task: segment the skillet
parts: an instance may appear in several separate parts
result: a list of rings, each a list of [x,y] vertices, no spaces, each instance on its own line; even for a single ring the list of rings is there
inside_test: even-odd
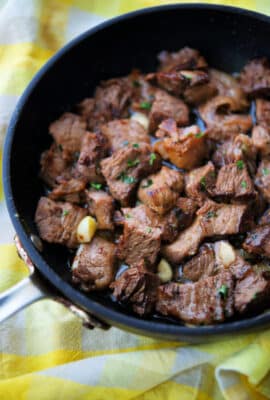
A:
[[[270,312],[266,312],[258,316],[212,326],[188,327],[172,321],[157,318],[143,319],[122,308],[108,296],[94,293],[86,294],[73,287],[70,282],[70,271],[67,265],[69,257],[67,250],[58,246],[44,243],[41,250],[34,221],[35,206],[43,192],[42,182],[38,178],[40,153],[49,146],[51,140],[48,134],[48,125],[60,115],[82,99],[91,95],[99,81],[128,74],[135,67],[147,72],[156,69],[156,54],[162,50],[174,51],[186,46],[196,48],[205,56],[211,66],[231,73],[240,70],[246,61],[257,56],[270,56],[269,38],[270,34],[270,18],[260,14],[232,7],[196,4],[181,4],[144,9],[112,19],[88,31],[72,41],[62,49],[39,71],[25,91],[14,112],[7,133],[4,150],[3,165],[3,181],[8,210],[17,234],[17,242],[20,254],[32,269],[32,276],[14,288],[0,296],[0,320],[4,319],[20,308],[46,295],[61,298],[64,303],[82,316],[88,325],[113,325],[129,331],[165,340],[193,342],[204,342],[229,337],[233,334],[260,330],[270,326]]]

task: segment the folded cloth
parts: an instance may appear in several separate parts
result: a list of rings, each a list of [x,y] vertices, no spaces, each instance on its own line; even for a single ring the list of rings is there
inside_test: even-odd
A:
[[[0,400],[7,400],[97,400],[109,399],[172,400],[215,399],[242,400],[270,398],[270,331],[233,337],[218,343],[195,345],[159,341],[127,333],[115,328],[105,331],[98,329],[90,331],[83,327],[79,319],[62,306],[51,301],[45,300],[31,306],[0,325]],[[92,26],[111,16],[137,8],[175,2],[171,1],[139,0],[26,0],[1,0],[0,5],[0,135],[2,142],[11,113],[19,96],[31,78],[48,58],[67,41]],[[27,268],[17,256],[12,240],[13,232],[3,200],[0,207],[0,291],[5,290],[27,275]],[[220,3],[253,9],[270,14],[269,0],[209,1],[206,3]],[[0,185],[0,196],[2,196],[2,185]]]

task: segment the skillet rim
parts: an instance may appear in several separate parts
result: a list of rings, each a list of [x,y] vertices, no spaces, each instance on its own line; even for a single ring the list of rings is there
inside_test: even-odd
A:
[[[172,340],[179,340],[183,338],[188,341],[193,341],[214,339],[234,332],[241,333],[261,329],[270,325],[270,311],[250,318],[214,325],[192,327],[144,319],[123,313],[109,308],[90,298],[84,293],[64,280],[46,263],[41,254],[37,251],[21,222],[14,202],[10,174],[10,162],[13,139],[19,119],[34,88],[42,79],[50,68],[65,54],[82,41],[103,30],[124,20],[128,20],[141,15],[146,15],[161,11],[185,9],[197,11],[203,10],[216,11],[221,13],[246,16],[270,24],[270,17],[261,13],[237,7],[221,5],[181,3],[144,8],[109,19],[79,35],[64,46],[53,56],[52,56],[36,74],[25,89],[16,106],[11,118],[6,135],[3,154],[3,186],[8,212],[16,232],[22,244],[30,258],[40,273],[67,298],[80,307],[112,325],[137,333],[149,336]]]

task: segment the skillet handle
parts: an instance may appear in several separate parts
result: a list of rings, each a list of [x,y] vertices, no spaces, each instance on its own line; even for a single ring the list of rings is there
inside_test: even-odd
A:
[[[90,329],[97,327],[104,329],[108,329],[110,326],[72,303],[67,299],[63,298],[50,283],[45,281],[45,280],[39,273],[34,266],[20,242],[18,236],[15,236],[14,241],[19,255],[25,263],[30,271],[30,275],[6,291],[0,294],[0,323],[34,302],[44,299],[54,300],[68,308],[70,311],[81,319],[84,326]]]

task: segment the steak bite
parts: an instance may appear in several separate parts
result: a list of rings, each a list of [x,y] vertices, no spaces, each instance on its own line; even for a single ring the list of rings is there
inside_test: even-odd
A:
[[[115,271],[115,261],[116,263],[115,251],[116,245],[100,237],[96,237],[88,244],[80,245],[76,253],[72,266],[72,276],[73,282],[80,285],[81,289],[86,290],[84,291],[100,290],[106,289],[114,279]]]
[[[208,65],[204,57],[200,54],[198,50],[187,47],[185,47],[176,52],[161,51],[158,55],[158,59],[160,63],[159,70],[164,72],[184,70],[191,70],[204,69],[208,67]]]
[[[152,154],[150,144],[142,143],[136,147],[129,145],[113,153],[111,157],[106,158],[101,161],[101,170],[109,187],[111,194],[116,200],[120,201],[122,206],[128,206],[130,201],[136,190],[139,180],[157,171],[160,167],[160,157],[153,152]]]
[[[66,201],[72,203],[81,203],[84,199],[84,190],[86,185],[85,181],[73,178],[72,178],[68,180],[61,180],[59,184],[49,193],[48,197],[53,200],[61,200]]]
[[[202,279],[195,283],[180,284],[172,282],[158,288],[158,297],[156,305],[156,310],[161,314],[167,316],[171,316],[192,324],[209,324],[223,321],[231,317],[234,313],[233,306],[233,297],[234,281],[230,272],[224,272],[214,276]]]
[[[87,210],[69,203],[60,202],[56,202],[46,197],[41,197],[38,203],[35,215],[35,221],[40,237],[44,240],[50,243],[56,243],[64,245],[70,248],[75,248],[78,244],[76,233],[77,228],[80,222],[87,214]]]
[[[162,232],[158,225],[156,226],[151,226],[152,222],[149,218],[150,225],[148,225],[148,216],[142,214],[138,219],[138,214],[143,211],[137,207],[134,209],[130,209],[131,213],[124,211],[123,234],[120,236],[117,248],[117,257],[121,260],[125,261],[130,267],[143,262],[147,266],[152,267],[156,260],[159,252],[160,251],[161,237]]]
[[[184,259],[185,257],[192,256],[196,253],[201,242],[206,238],[215,237],[223,237],[229,235],[233,235],[244,232],[251,226],[252,220],[251,222],[249,207],[246,205],[236,205],[216,203],[208,200],[197,212],[197,216],[192,225],[180,233],[176,240],[172,243],[163,247],[162,252],[171,262],[178,263]]]
[[[270,125],[270,102],[269,100],[261,99],[256,99],[256,114],[257,124],[263,126],[268,129],[269,129]],[[269,82],[270,84],[270,79]]]
[[[198,208],[198,203],[195,201],[189,198],[185,197],[179,197],[176,203],[176,207],[172,210],[177,216],[178,223],[179,225],[179,229],[182,230],[190,226],[193,221],[195,213]]]
[[[203,159],[207,157],[208,153],[208,149],[206,137],[200,130],[200,129],[196,124],[182,129],[177,129],[175,122],[176,121],[168,120],[162,123],[159,127],[160,128],[155,135],[158,137],[163,137],[163,140],[156,141],[153,148],[161,155],[163,159],[168,160],[179,168],[190,170],[198,166],[202,163]],[[169,124],[170,128],[167,129]]]
[[[248,234],[243,245],[244,249],[250,253],[258,254],[262,256],[269,257],[270,257],[270,225],[265,225],[257,227],[250,232]]]
[[[113,230],[114,228],[113,218],[114,208],[114,201],[113,197],[106,192],[101,190],[94,191],[96,190],[85,191],[86,196],[86,200],[88,204],[88,209],[90,214],[96,218],[98,225],[98,229]]]
[[[260,163],[257,172],[255,182],[255,184],[267,202],[270,202],[270,161],[266,159],[263,159]]]
[[[108,151],[108,144],[107,140],[103,135],[94,133],[87,132],[84,136],[82,142],[80,150],[80,154],[77,162],[75,167],[74,176],[83,180],[87,182],[91,181],[98,182],[104,182],[103,176],[101,175],[99,163],[101,159],[107,155]]]
[[[238,105],[233,98],[224,96],[217,96],[215,97],[199,107],[199,112],[206,125],[207,129],[207,136],[211,139],[216,141],[233,140],[234,137],[241,133],[247,133],[252,127],[252,117],[248,114],[241,114],[236,112]]]
[[[175,170],[169,168],[164,165],[159,172],[155,174],[150,176],[142,181],[139,188],[138,194],[138,198],[145,204],[154,211],[161,215],[165,214],[167,212],[174,206],[179,195],[183,189],[184,183],[183,174]]]
[[[56,143],[62,150],[62,155],[63,159],[69,161],[73,159],[80,150],[81,146],[82,139],[86,132],[86,122],[79,116],[75,114],[69,113],[64,113],[59,119],[50,124],[49,129],[50,134],[52,135]]]
[[[177,125],[183,126],[188,125],[189,121],[189,110],[185,103],[181,100],[177,98],[170,95],[164,91],[158,89],[155,94],[149,116],[149,131],[152,132],[156,130],[161,122],[166,119],[172,118],[176,121]]]
[[[140,265],[136,265],[136,266],[128,269],[121,274],[120,277],[113,282],[110,287],[114,290],[113,295],[116,299],[118,301],[125,304],[131,305],[133,311],[141,316],[146,315],[151,313],[154,307],[156,301],[157,293],[157,289],[160,282],[158,276],[146,270]]]
[[[257,58],[252,60],[247,63],[241,72],[240,77],[240,84],[243,89],[248,96],[255,97],[265,95],[270,95],[270,65],[268,60],[265,56],[261,58]]]
[[[50,187],[54,188],[57,184],[57,178],[63,174],[68,177],[72,176],[71,175],[71,168],[69,163],[63,158],[62,153],[62,148],[53,143],[50,148],[42,153],[40,162],[41,166],[41,170],[40,175],[41,179]]]
[[[146,143],[150,143],[150,138],[145,128],[138,122],[131,119],[123,119],[119,120],[114,120],[107,123],[101,126],[101,131],[108,140],[110,147],[113,152],[119,149],[128,144],[136,144],[144,142]]]
[[[228,164],[222,167],[219,171],[217,176],[216,185],[213,194],[221,198],[226,199],[246,200],[255,197],[255,194],[253,182],[243,161],[241,159],[235,163]]]
[[[186,174],[185,179],[185,191],[187,196],[195,201],[201,206],[207,198],[212,192],[214,188],[216,177],[215,168],[212,162],[210,161],[205,165],[196,169],[194,169],[190,172]]]
[[[262,157],[270,155],[270,132],[266,127],[259,125],[255,125],[252,131],[252,140],[255,147],[258,151]]]

